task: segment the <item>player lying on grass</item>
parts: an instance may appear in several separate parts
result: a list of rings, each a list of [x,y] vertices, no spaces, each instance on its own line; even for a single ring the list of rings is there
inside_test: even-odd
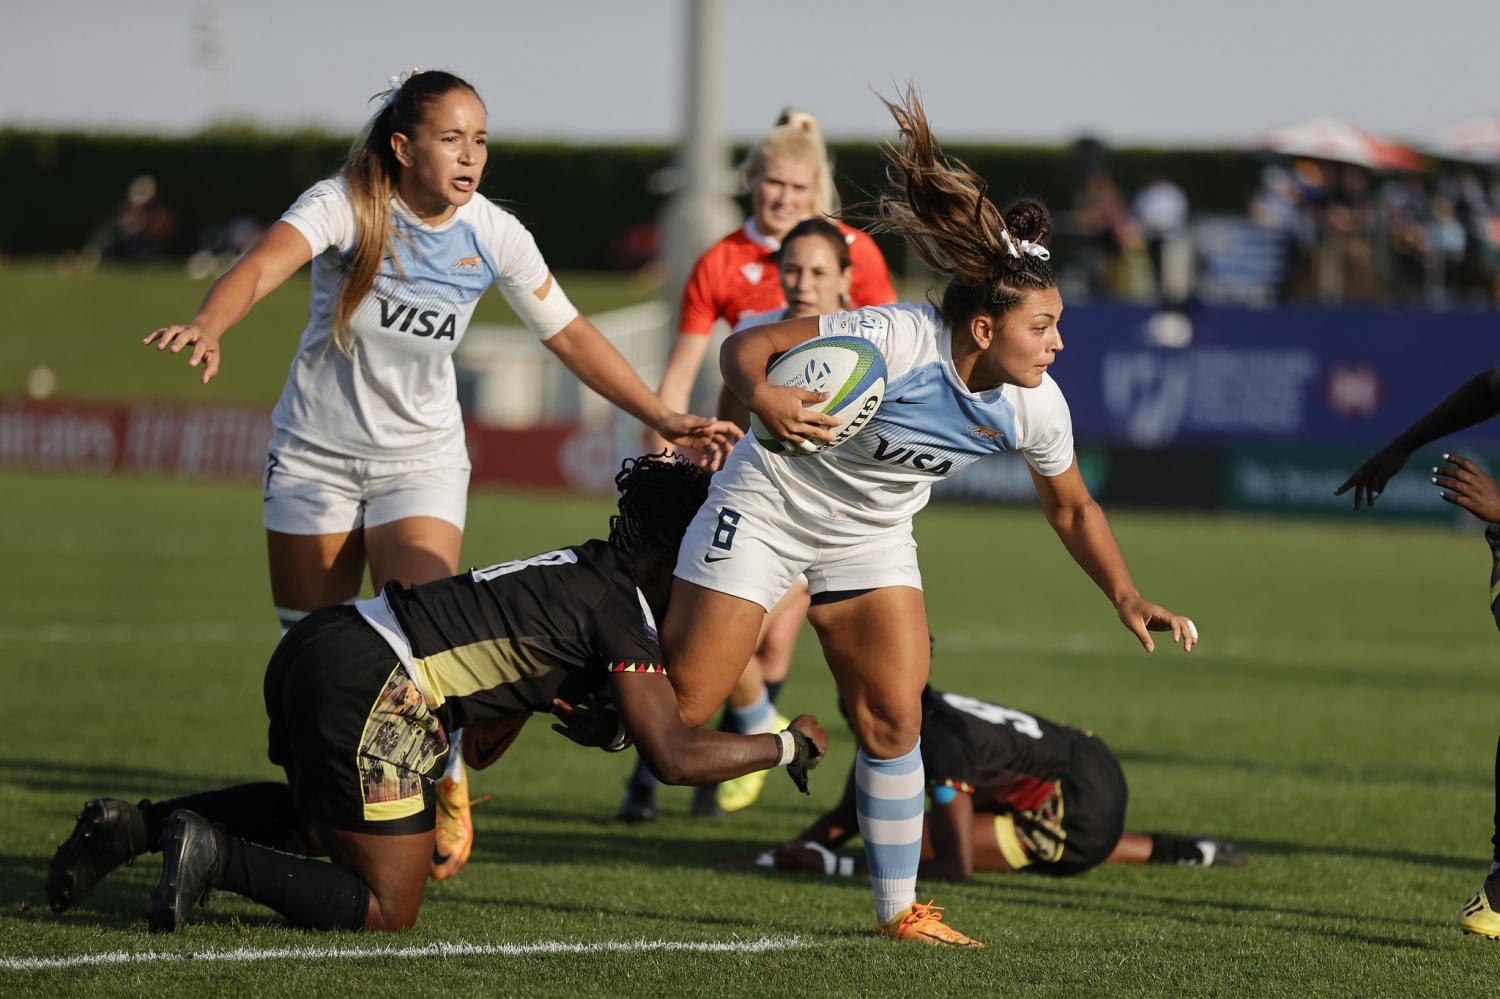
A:
[[[271,657],[265,680],[270,760],[286,769],[287,782],[250,784],[137,805],[110,798],[92,799],[51,861],[46,891],[54,911],[63,911],[113,869],[143,853],[160,849],[165,863],[148,912],[153,931],[179,931],[192,907],[216,887],[243,895],[310,929],[401,931],[417,920],[434,848],[434,786],[449,750],[447,733],[463,727],[477,733],[464,747],[470,763],[484,765],[502,753],[531,712],[558,710],[577,739],[604,729],[613,738],[621,722],[659,778],[673,785],[715,781],[786,765],[801,785],[826,748],[826,735],[811,716],[800,716],[782,733],[740,736],[688,728],[681,723],[653,624],[665,613],[677,551],[684,532],[706,494],[708,474],[683,462],[630,459],[615,480],[622,495],[606,541],[595,541],[409,588],[393,583],[373,599],[318,611],[293,626]],[[568,708],[607,688],[620,720],[601,727]]]
[[[1405,466],[1416,450],[1439,439],[1500,415],[1500,367],[1475,375],[1370,458],[1336,490],[1335,496],[1353,490],[1353,505],[1357,511],[1363,503],[1372,506],[1390,480]],[[1500,485],[1468,458],[1454,454],[1442,454],[1442,465],[1432,467],[1432,483],[1438,487],[1441,498],[1466,510],[1488,525],[1484,533],[1492,554],[1489,602],[1496,625],[1500,628]],[[1491,870],[1481,886],[1459,911],[1459,926],[1466,932],[1500,939],[1500,743],[1497,743],[1495,767],[1495,807]]]
[[[1125,777],[1114,754],[1094,734],[1028,713],[927,687],[922,694],[921,751],[931,805],[923,825],[921,877],[963,879],[975,872],[1022,871],[1061,876],[1080,874],[1102,862],[1161,863],[1201,866],[1244,865],[1246,856],[1231,844],[1203,836],[1123,833],[1128,794]],[[842,800],[783,847],[738,862],[831,876],[867,873],[863,858],[840,857],[833,852],[859,833],[856,808],[857,782],[852,768]]]

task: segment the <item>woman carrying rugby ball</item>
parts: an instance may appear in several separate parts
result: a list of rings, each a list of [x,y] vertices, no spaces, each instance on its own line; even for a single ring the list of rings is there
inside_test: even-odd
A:
[[[800,572],[808,579],[812,605],[809,616],[845,702],[860,749],[856,763],[859,820],[876,900],[877,932],[894,938],[954,946],[983,946],[944,923],[936,907],[916,903],[915,883],[921,848],[924,780],[920,751],[921,697],[929,669],[928,629],[911,525],[935,481],[995,452],[1019,449],[1029,462],[1044,513],[1074,559],[1109,597],[1124,625],[1152,652],[1152,631],[1168,632],[1188,651],[1197,639],[1191,621],[1141,597],[1104,517],[1077,470],[1067,403],[1047,372],[1063,345],[1057,324],[1063,307],[1048,260],[1049,215],[1041,203],[1023,199],[1003,213],[984,197],[983,181],[963,164],[943,157],[915,92],[889,106],[905,142],[886,153],[905,190],[880,200],[881,226],[904,237],[927,264],[950,279],[939,306],[905,303],[749,328],[726,341],[721,360],[727,385],[778,439],[832,442],[835,420],[805,407],[821,397],[766,381],[768,360],[816,336],[858,335],[879,350],[889,372],[884,401],[873,419],[836,450],[789,458],[773,454],[752,439],[743,440],[713,484],[680,549],[672,602],[661,635],[684,722],[700,725],[728,694],[752,653],[762,620]]]
[[[311,187],[213,287],[191,322],[155,330],[143,342],[175,354],[187,349],[205,384],[220,373],[222,335],[302,266],[313,261],[310,316],[276,409],[263,488],[272,598],[284,632],[310,612],[357,597],[366,565],[376,592],[390,583],[408,586],[453,576],[460,556],[470,469],[452,359],[481,295],[496,285],[525,324],[580,380],[675,444],[713,448],[738,436],[732,425],[674,412],[649,390],[625,359],[568,300],[523,225],[477,192],[487,161],[486,107],[472,85],[447,71],[414,72],[395,77],[338,174]],[[450,876],[462,865],[472,838],[460,766],[447,776],[436,876]]]

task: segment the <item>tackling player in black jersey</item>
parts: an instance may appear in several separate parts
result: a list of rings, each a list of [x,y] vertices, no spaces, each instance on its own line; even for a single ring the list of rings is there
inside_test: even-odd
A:
[[[1117,758],[1094,734],[1010,708],[928,687],[922,694],[921,752],[932,806],[925,817],[919,877],[964,878],[977,871],[1000,872],[1023,870],[1040,874],[1075,875],[1104,861],[1198,865],[1242,865],[1246,858],[1233,845],[1205,837],[1131,834],[1123,831],[1128,789]],[[832,852],[857,834],[855,781],[852,771],[842,801],[782,848],[762,854],[753,862],[786,870],[828,874],[863,873],[863,862]]]
[[[265,904],[302,928],[401,931],[417,920],[434,848],[434,784],[449,753],[447,733],[463,727],[467,762],[486,766],[503,752],[532,712],[555,711],[574,740],[620,748],[633,736],[647,764],[668,784],[722,781],[752,771],[786,765],[801,785],[826,748],[826,735],[811,716],[799,716],[781,733],[741,737],[683,726],[657,643],[655,622],[665,612],[679,541],[707,491],[708,474],[682,461],[628,460],[616,481],[621,493],[608,542],[595,541],[409,588],[393,582],[373,600],[320,610],[294,625],[273,654],[264,679],[271,761],[285,768],[288,782],[251,784],[136,805],[108,797],[90,800],[51,862],[47,886],[51,907],[61,912],[112,870],[145,852],[161,849],[165,864],[148,912],[152,930],[175,932],[209,891],[219,887]]]

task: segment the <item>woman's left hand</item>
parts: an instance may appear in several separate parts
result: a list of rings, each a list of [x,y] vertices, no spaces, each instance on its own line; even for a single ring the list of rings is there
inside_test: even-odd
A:
[[[692,447],[698,452],[695,463],[710,470],[714,470],[721,466],[732,448],[743,436],[743,431],[731,421],[711,419],[690,414],[672,413],[659,420],[653,428],[660,437],[670,444]]]
[[[1191,619],[1171,612],[1161,606],[1136,595],[1121,602],[1117,609],[1121,622],[1134,633],[1147,652],[1154,652],[1155,644],[1149,632],[1156,631],[1172,633],[1174,643],[1181,644],[1184,652],[1189,652],[1198,643],[1198,631]]]
[[[1464,456],[1451,454],[1445,456],[1445,463],[1434,469],[1433,483],[1440,488],[1440,497],[1467,510],[1480,520],[1492,524],[1500,523],[1500,487],[1493,478]]]

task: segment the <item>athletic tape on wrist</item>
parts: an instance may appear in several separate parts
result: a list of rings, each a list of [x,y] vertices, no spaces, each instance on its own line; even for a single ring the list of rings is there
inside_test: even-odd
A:
[[[775,767],[782,767],[791,764],[795,758],[796,752],[796,742],[795,737],[789,728],[776,733],[780,743],[780,754]]]

